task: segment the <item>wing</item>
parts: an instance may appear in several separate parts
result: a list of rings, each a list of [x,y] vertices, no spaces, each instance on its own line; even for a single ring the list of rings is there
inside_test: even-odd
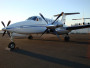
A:
[[[66,27],[66,30],[73,30],[85,28],[90,28],[90,25],[80,25],[76,26]]]

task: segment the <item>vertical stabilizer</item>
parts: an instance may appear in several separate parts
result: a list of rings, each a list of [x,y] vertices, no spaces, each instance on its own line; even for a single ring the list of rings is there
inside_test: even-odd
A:
[[[63,11],[61,22],[65,24],[66,18],[67,15],[71,15],[80,14],[79,12],[71,13],[64,13]],[[61,14],[56,14],[58,15],[54,15],[55,17]]]
[[[62,16],[61,22],[64,24],[65,24],[66,18],[65,12]]]

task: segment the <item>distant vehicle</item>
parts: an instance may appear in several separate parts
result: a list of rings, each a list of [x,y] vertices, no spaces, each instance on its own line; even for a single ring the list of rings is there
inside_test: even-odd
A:
[[[65,41],[69,41],[70,40],[69,33],[70,32],[73,30],[85,28],[89,28],[90,27],[89,23],[88,25],[84,25],[72,26],[69,27],[65,25],[65,16],[68,15],[77,14],[81,14],[79,13],[66,13],[62,12],[61,14],[56,15],[54,15],[58,17],[54,20],[49,19],[45,18],[40,12],[40,16],[35,16],[29,17],[27,20],[23,21],[14,23],[16,24],[8,25],[12,22],[10,21],[8,22],[7,27],[5,25],[3,21],[1,21],[1,22],[4,27],[2,30],[4,31],[3,35],[1,36],[4,36],[6,32],[7,32],[7,33],[10,37],[11,42],[10,42],[8,46],[10,49],[14,49],[15,48],[15,44],[13,40],[13,35],[11,34],[15,33],[22,34],[26,34],[30,36],[27,38],[31,39],[34,37],[30,34],[41,34],[41,36],[40,37],[46,33],[51,34],[52,34],[56,35],[58,39],[60,39],[59,35],[64,35],[64,39]],[[61,15],[62,17],[61,21],[56,21],[58,20]]]

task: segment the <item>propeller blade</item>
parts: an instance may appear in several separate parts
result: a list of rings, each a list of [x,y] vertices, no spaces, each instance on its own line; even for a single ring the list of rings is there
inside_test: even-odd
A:
[[[7,31],[8,36],[10,37],[10,33],[11,32]]]
[[[7,26],[12,22],[10,21],[9,20]]]
[[[42,18],[44,19],[47,24],[49,23],[47,21],[41,13],[39,13]]]
[[[0,22],[3,24],[4,28],[5,26],[5,25],[3,21]]]
[[[47,32],[48,29],[46,29],[42,34],[40,37]]]
[[[62,13],[58,15],[58,17],[50,24],[54,24],[57,19],[61,16],[63,16],[61,15],[65,12],[62,12]],[[40,12],[40,15],[46,22],[48,25],[48,22]],[[56,31],[55,32],[55,28],[53,31],[59,39],[60,39],[60,38]],[[48,27],[42,34],[40,37],[48,31]]]
[[[6,32],[5,30],[2,36],[3,37],[6,33]]]
[[[51,23],[54,24],[57,19],[61,16],[62,16],[64,12],[62,12],[62,13],[58,15],[58,17]]]

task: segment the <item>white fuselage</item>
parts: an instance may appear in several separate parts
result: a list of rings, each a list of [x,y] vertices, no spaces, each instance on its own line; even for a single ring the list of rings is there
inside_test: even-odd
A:
[[[25,32],[25,34],[34,33],[42,33],[46,28],[47,27],[43,27],[41,26],[46,25],[39,22],[36,22],[27,20],[25,21],[20,22],[10,25],[9,27],[8,25],[7,31],[9,29],[10,32],[20,33],[24,34]]]
[[[34,34],[43,33],[47,28],[45,27],[49,25],[48,24],[52,23],[49,21],[51,20],[47,20],[50,22],[47,24],[43,19],[41,20],[37,20],[39,21],[33,20],[29,19],[31,20],[27,20],[15,23],[16,24],[12,24],[7,27],[6,26],[6,30],[13,33],[26,34]],[[58,34],[65,34],[69,32],[69,31],[64,28],[62,28],[67,26],[64,25],[63,23],[63,26],[63,27],[60,27],[55,29],[56,30]],[[61,22],[57,22],[53,25],[62,24]]]

